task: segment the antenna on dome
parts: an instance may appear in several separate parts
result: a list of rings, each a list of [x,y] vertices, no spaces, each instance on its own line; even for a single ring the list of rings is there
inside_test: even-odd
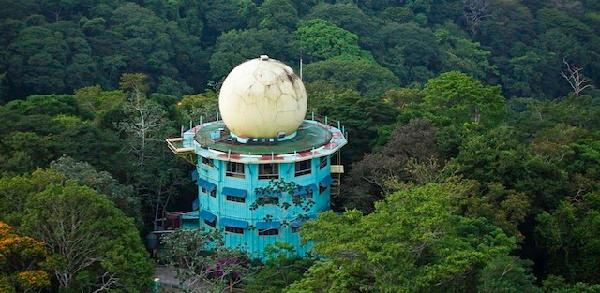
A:
[[[300,63],[299,61],[300,67],[300,80],[303,80],[303,53],[301,50],[300,55]]]

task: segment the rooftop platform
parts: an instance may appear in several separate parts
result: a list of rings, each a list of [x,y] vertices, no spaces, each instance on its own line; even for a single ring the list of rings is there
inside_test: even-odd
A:
[[[297,132],[296,136],[285,140],[269,142],[259,142],[241,143],[236,141],[228,132],[222,120],[200,124],[193,127],[183,133],[183,137],[165,139],[173,153],[183,157],[194,165],[197,159],[196,155],[216,160],[237,162],[247,164],[290,163],[333,154],[348,142],[343,129],[311,119],[303,122]],[[215,135],[216,131],[220,135]]]
[[[225,131],[220,139],[211,139],[211,133],[217,132],[221,129],[226,129],[225,124],[221,121],[205,124],[196,132],[195,140],[203,147],[227,153],[231,153],[251,155],[259,155],[282,154],[298,153],[318,148],[329,143],[332,138],[332,132],[324,125],[317,123],[303,122],[297,131],[296,136],[290,139],[280,141],[264,142],[254,142],[242,143],[238,142]]]

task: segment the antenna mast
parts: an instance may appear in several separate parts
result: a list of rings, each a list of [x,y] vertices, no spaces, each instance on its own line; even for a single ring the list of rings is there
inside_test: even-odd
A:
[[[300,79],[303,80],[303,54],[301,50],[300,61]]]

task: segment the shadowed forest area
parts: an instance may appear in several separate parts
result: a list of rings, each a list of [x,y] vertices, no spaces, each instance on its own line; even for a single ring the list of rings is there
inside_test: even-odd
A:
[[[405,0],[355,1],[285,0],[156,0],[140,1],[102,0],[0,0],[0,292],[145,292],[151,289],[155,262],[197,260],[184,277],[202,278],[202,287],[188,289],[193,292],[226,291],[234,286],[253,292],[600,292],[600,89],[600,0]],[[332,210],[301,227],[301,237],[314,243],[311,258],[292,257],[285,245],[274,246],[264,264],[232,251],[216,251],[218,257],[191,253],[192,248],[220,239],[218,235],[180,231],[165,239],[165,254],[156,261],[145,249],[143,240],[166,211],[189,211],[199,191],[189,175],[193,167],[170,152],[163,139],[180,135],[182,125],[216,118],[219,87],[234,66],[263,54],[288,64],[298,73],[303,59],[302,78],[308,92],[308,111],[344,123],[350,142],[341,153],[346,172],[342,178],[341,194],[333,200]],[[231,271],[205,273],[217,262]]]

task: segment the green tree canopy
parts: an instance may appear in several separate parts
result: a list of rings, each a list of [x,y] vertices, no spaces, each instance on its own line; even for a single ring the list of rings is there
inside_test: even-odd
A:
[[[482,271],[479,277],[479,284],[477,288],[480,292],[541,292],[543,291],[539,288],[534,285],[535,278],[531,273],[531,261],[523,260],[513,256],[501,256],[490,261]]]
[[[367,96],[377,96],[381,95],[387,90],[398,85],[399,82],[396,76],[386,68],[381,66],[375,62],[354,56],[344,55],[309,64],[305,68],[305,78],[308,82],[320,80],[326,81],[341,89],[350,89]]]
[[[293,30],[298,22],[298,18],[296,9],[291,0],[265,0],[258,9],[261,19],[258,27],[277,30],[280,29],[284,29]]]
[[[505,100],[501,94],[501,89],[497,86],[487,86],[463,73],[453,71],[445,73],[434,79],[428,81],[423,91],[424,96],[423,101],[419,106],[424,113],[425,117],[436,124],[446,126],[450,124],[459,125],[466,123],[482,124],[488,126],[493,126],[501,120],[505,111]]]
[[[360,48],[358,44],[358,37],[354,34],[326,21],[319,19],[315,19],[301,23],[296,32],[296,39],[302,49],[303,54],[311,61],[318,61],[342,55],[354,56],[373,60],[372,56],[368,53]]]
[[[411,292],[435,288],[444,291],[463,290],[472,286],[471,276],[496,257],[505,255],[515,248],[515,239],[507,236],[499,229],[482,218],[468,218],[458,215],[451,205],[451,195],[462,188],[460,184],[428,184],[392,194],[376,204],[375,212],[365,216],[356,211],[349,211],[339,215],[332,212],[325,212],[315,221],[306,223],[301,230],[303,239],[314,242],[314,251],[324,257],[308,270],[303,279],[290,286],[290,292],[324,291],[328,292],[351,291],[374,291]]]
[[[0,220],[0,291],[10,293],[17,292],[39,291],[50,288],[50,275],[43,267],[48,255],[43,243],[30,237],[18,235],[13,228]]]
[[[600,241],[596,238],[600,230],[600,193],[596,192],[584,195],[580,198],[572,197],[561,202],[553,212],[543,212],[537,215],[536,220],[540,223],[536,229],[536,237],[540,243],[547,250],[549,263],[548,267],[550,273],[563,275],[570,283],[584,282],[598,285],[599,277],[596,271],[596,265],[600,260]]]
[[[222,292],[227,289],[231,291],[234,285],[239,284],[250,271],[247,256],[238,250],[229,248],[225,246],[222,233],[218,230],[179,230],[165,236],[162,240],[162,248],[160,259],[176,269],[177,278],[182,281],[184,290],[191,292]]]
[[[234,67],[248,59],[258,58],[261,55],[266,54],[273,58],[286,62],[292,61],[291,64],[295,64],[298,56],[298,50],[293,45],[289,34],[275,30],[269,29],[256,29],[252,28],[247,30],[232,30],[223,34],[219,37],[215,46],[215,50],[210,59],[210,65],[213,75],[213,80],[218,81],[226,76]]]
[[[48,262],[60,287],[66,290],[91,291],[104,287],[123,292],[138,292],[148,286],[152,272],[151,264],[132,219],[127,217],[105,196],[88,187],[80,185],[74,181],[68,180],[59,172],[48,170],[39,170],[30,175],[15,177],[0,177],[0,210],[3,210],[1,218],[14,224],[27,235],[33,236],[43,242],[50,253]]]

